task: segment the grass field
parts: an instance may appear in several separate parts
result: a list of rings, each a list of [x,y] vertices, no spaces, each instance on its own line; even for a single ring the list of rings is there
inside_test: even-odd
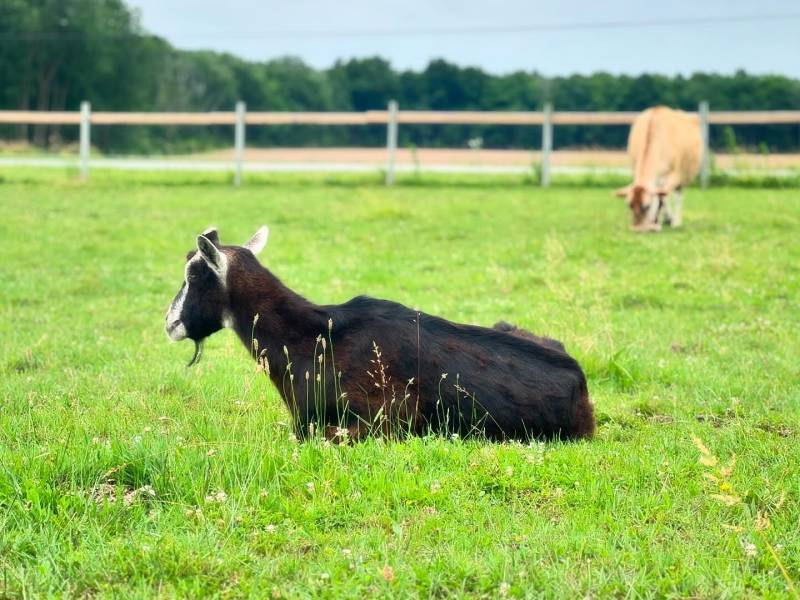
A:
[[[87,185],[59,176],[29,177],[6,173],[0,192],[0,597],[73,596],[365,597],[784,597],[800,587],[800,196],[798,190],[714,189],[687,193],[684,230],[644,236],[628,233],[625,207],[604,188],[537,188],[499,179],[470,184],[449,180],[387,189],[367,180],[271,178],[234,190],[226,183],[175,176],[94,175]],[[271,226],[271,238],[261,260],[291,287],[317,302],[339,302],[361,293],[393,299],[454,320],[488,325],[502,318],[562,340],[586,371],[600,426],[594,441],[578,443],[498,444],[430,437],[400,443],[372,440],[350,447],[294,442],[280,397],[229,331],[210,338],[201,364],[188,371],[189,344],[169,344],[163,331],[164,311],[181,283],[184,256],[199,231],[215,223],[224,242],[242,243],[262,222]]]

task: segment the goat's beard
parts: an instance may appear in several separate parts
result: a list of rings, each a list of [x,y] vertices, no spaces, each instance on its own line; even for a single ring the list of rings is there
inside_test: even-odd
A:
[[[191,359],[187,365],[187,368],[192,366],[198,363],[202,355],[203,340],[197,340],[193,339],[195,347],[194,353]]]

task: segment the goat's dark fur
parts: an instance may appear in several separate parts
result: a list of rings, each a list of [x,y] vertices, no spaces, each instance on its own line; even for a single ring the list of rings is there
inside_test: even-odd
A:
[[[398,303],[361,296],[340,305],[315,305],[287,288],[245,248],[219,245],[214,231],[206,236],[227,258],[227,286],[214,291],[202,290],[203,299],[187,299],[180,317],[189,338],[198,340],[221,328],[225,314],[244,345],[267,364],[270,377],[292,413],[298,435],[305,435],[312,423],[328,434],[345,429],[353,440],[375,429],[386,434],[440,432],[468,435],[481,432],[491,439],[574,438],[590,437],[594,429],[593,409],[589,400],[585,376],[577,362],[565,352],[561,343],[502,322],[490,328],[459,324],[410,309]],[[204,261],[196,260],[190,266],[204,287],[214,273]],[[321,354],[325,356],[323,373],[318,359]]]
[[[504,321],[498,321],[492,328],[524,339],[528,339],[539,344],[562,352],[566,352],[564,345],[559,341],[552,338],[536,335],[531,332]]]

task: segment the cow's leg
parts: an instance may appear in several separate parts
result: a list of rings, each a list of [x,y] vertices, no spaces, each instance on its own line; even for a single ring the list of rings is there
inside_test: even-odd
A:
[[[666,177],[661,188],[665,199],[668,198],[668,202],[665,202],[665,209],[664,224],[676,227],[680,226],[682,221],[681,207],[682,201],[682,184],[678,174],[674,172]]]
[[[664,225],[669,226],[674,226],[675,216],[674,205],[674,200],[675,190],[672,193],[665,197],[664,208],[664,216],[663,221]]]
[[[659,195],[653,194],[650,199],[650,202],[647,209],[647,214],[644,223],[650,230],[659,231],[661,226],[658,220],[661,203]]]
[[[674,191],[672,198],[671,223],[672,227],[680,227],[682,224],[682,187],[677,187]]]
[[[671,206],[671,198],[665,198],[663,206],[663,217],[662,221],[665,226],[671,226],[673,219],[673,214]]]

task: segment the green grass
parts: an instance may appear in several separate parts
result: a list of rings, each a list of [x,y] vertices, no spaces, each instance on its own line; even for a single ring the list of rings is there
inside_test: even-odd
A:
[[[604,188],[561,187],[544,190],[500,180],[460,186],[455,179],[387,189],[368,180],[274,177],[237,189],[210,179],[95,174],[87,185],[66,177],[3,173],[0,202],[0,596],[111,596],[454,597],[467,596],[784,597],[788,592],[781,565],[797,587],[800,583],[800,193],[796,190],[717,189],[687,193],[684,229],[655,235],[629,234],[625,207]],[[561,339],[584,367],[600,423],[592,442],[521,445],[428,438],[397,443],[372,440],[350,447],[294,442],[281,399],[229,331],[210,338],[201,365],[187,371],[190,346],[170,344],[162,331],[164,310],[181,283],[184,254],[207,225],[219,225],[223,241],[241,243],[262,223],[271,225],[271,238],[261,260],[292,288],[318,302],[340,302],[362,293],[389,298],[454,320],[489,325],[501,318]],[[735,466],[717,482],[706,475],[736,456]],[[703,457],[691,437],[698,436],[719,460]]]

